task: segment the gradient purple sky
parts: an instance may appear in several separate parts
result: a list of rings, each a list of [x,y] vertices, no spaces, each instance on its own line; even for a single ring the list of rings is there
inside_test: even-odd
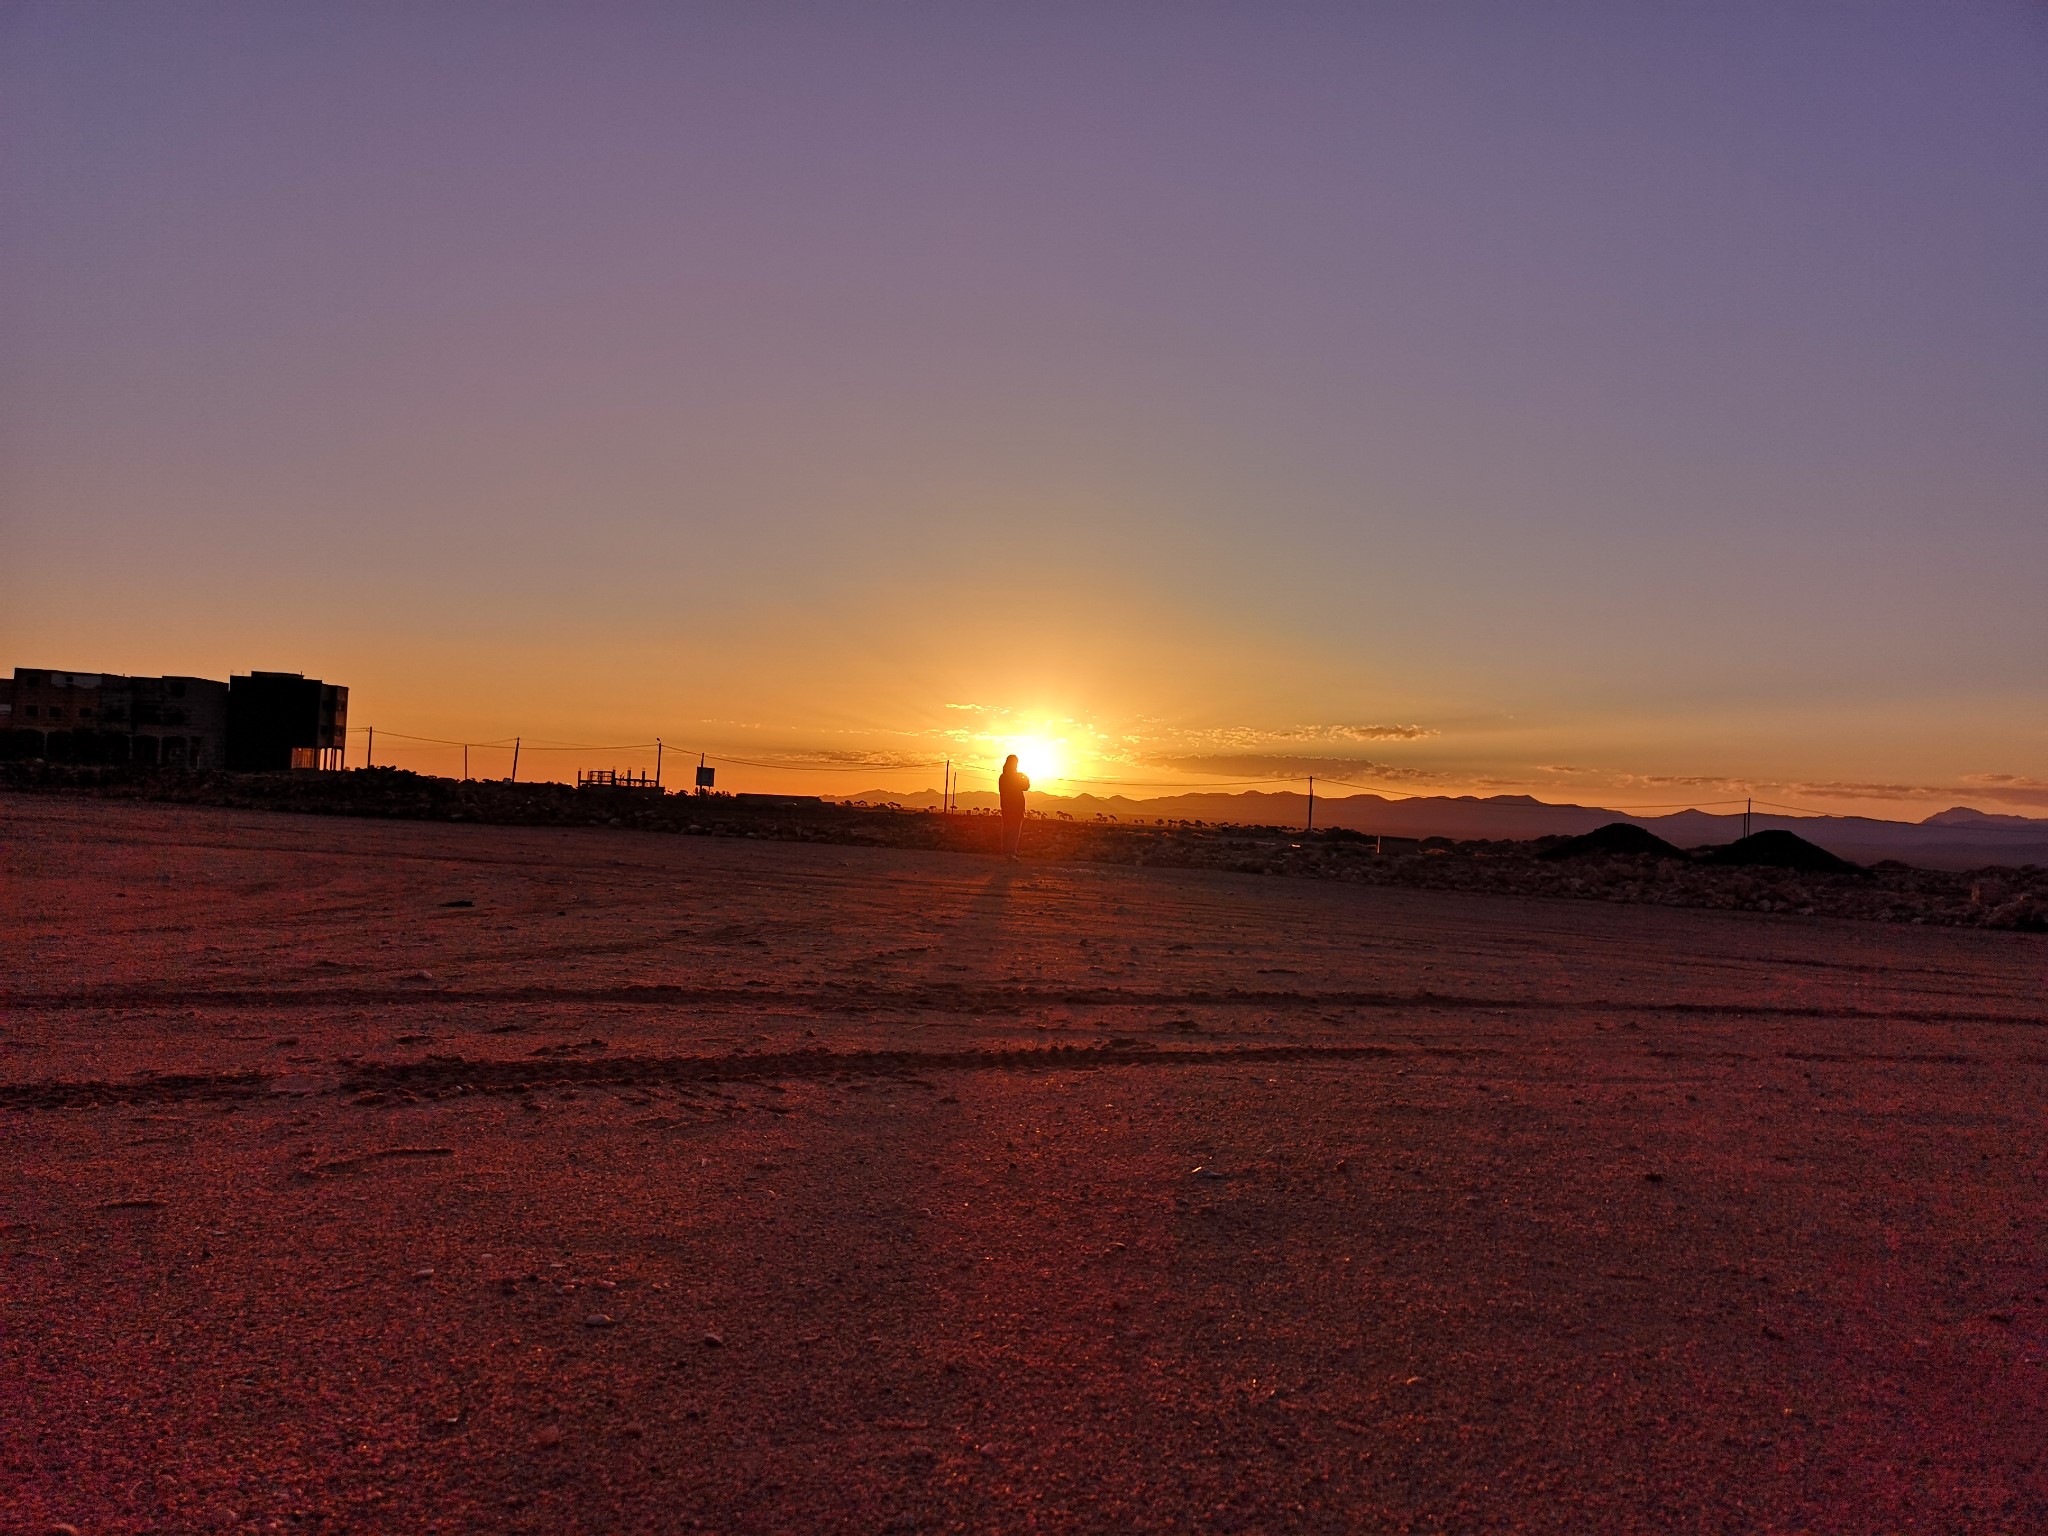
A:
[[[859,772],[764,774],[741,787],[922,788],[932,756],[990,757],[1011,737],[1057,740],[1073,774],[1146,783],[1306,771],[1411,789],[1495,789],[1643,804],[1739,794],[1912,816],[1955,802],[2048,811],[2048,11],[2023,3],[1607,5],[12,5],[0,11],[0,127],[6,159],[0,433],[0,665],[206,674],[278,666],[342,680],[401,762],[450,765],[396,735],[669,743]]]

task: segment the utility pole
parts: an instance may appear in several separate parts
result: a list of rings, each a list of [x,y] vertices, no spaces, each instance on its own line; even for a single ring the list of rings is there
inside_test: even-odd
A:
[[[515,735],[515,743],[511,769],[510,782],[516,782],[517,769],[521,742],[519,737]]]
[[[368,735],[366,747],[365,769],[369,768],[372,764],[374,752],[374,727],[367,727]]]
[[[1307,824],[1305,830],[1313,832],[1314,794],[1314,775],[1309,775],[1308,780],[1308,801]]]
[[[949,758],[945,763],[942,775],[942,813],[950,813],[952,805],[952,776]]]
[[[463,747],[463,773],[462,777],[465,782],[469,779],[469,748],[466,742]]]
[[[662,744],[661,738],[657,737],[656,743],[657,751],[657,758],[655,768],[655,777],[654,781],[656,789],[660,788],[661,774]]]
[[[1743,835],[1746,839],[1751,833],[1751,814],[1753,806],[1753,797],[1746,800],[1744,818]]]

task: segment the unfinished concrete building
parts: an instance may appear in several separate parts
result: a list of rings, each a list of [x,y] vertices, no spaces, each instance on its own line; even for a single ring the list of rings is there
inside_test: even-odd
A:
[[[295,673],[257,672],[223,681],[183,676],[149,677],[16,667],[12,678],[0,683],[0,759],[190,770],[227,768],[240,771],[342,767],[348,689]]]
[[[16,668],[0,702],[0,756],[71,763],[186,768],[220,768],[226,759],[228,686],[220,681],[193,677],[134,677],[116,674]]]

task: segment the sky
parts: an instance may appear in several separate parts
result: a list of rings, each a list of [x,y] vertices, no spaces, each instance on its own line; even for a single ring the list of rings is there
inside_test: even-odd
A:
[[[2036,3],[1396,4],[16,4],[0,30],[0,665],[190,675],[294,669],[350,687],[351,757],[457,772],[461,742],[523,741],[522,777],[649,764],[652,750],[722,755],[721,786],[825,793],[934,787],[949,756],[976,789],[1011,748],[1043,788],[1135,793],[1260,779],[1650,807],[1740,798],[1913,818],[1952,804],[2048,816],[2048,13]],[[476,747],[472,772],[505,772],[504,749]]]

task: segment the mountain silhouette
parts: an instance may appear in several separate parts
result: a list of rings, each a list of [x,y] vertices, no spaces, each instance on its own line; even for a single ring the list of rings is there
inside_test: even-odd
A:
[[[1544,859],[1556,861],[1577,858],[1616,855],[1648,855],[1662,858],[1683,859],[1688,856],[1675,845],[1642,827],[1626,822],[1614,822],[1575,837],[1541,854]]]
[[[1765,867],[1811,872],[1842,873],[1860,872],[1861,868],[1790,832],[1776,829],[1759,832],[1705,852],[1701,861],[1713,865]]]

